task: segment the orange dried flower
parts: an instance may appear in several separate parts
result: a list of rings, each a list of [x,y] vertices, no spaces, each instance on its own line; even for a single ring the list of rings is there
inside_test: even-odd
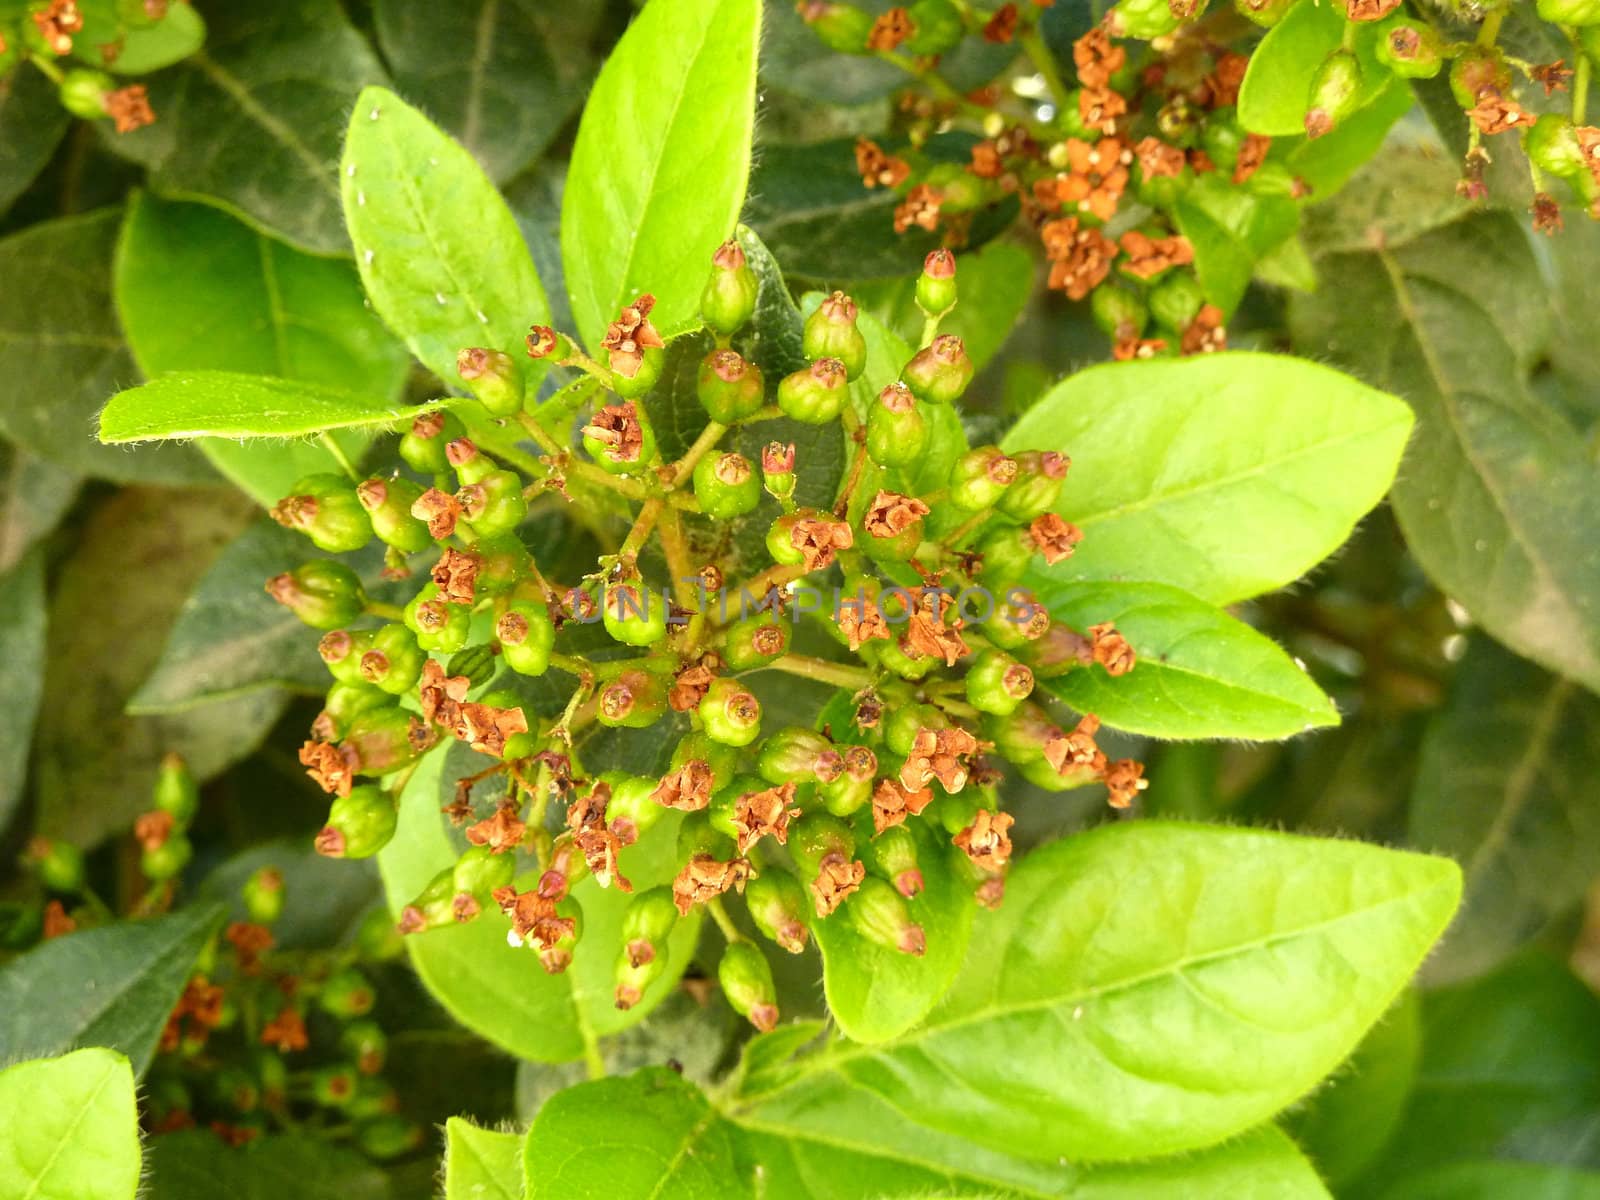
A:
[[[1105,138],[1094,144],[1077,139],[1068,139],[1065,144],[1070,171],[1057,177],[1055,184],[1056,198],[1061,205],[1091,214],[1103,221],[1110,220],[1116,213],[1129,179],[1128,167],[1133,161],[1132,151],[1118,138]]]
[[[1124,361],[1153,358],[1167,347],[1166,339],[1141,339],[1137,337],[1124,337],[1116,340],[1112,349],[1114,361]]]
[[[351,792],[356,764],[353,756],[335,744],[326,741],[308,740],[302,746],[299,752],[299,761],[307,770],[307,774],[327,793],[348,796]]]
[[[488,846],[492,853],[497,854],[515,850],[526,834],[527,826],[519,817],[519,808],[513,804],[507,803],[501,805],[492,816],[476,823],[466,830],[466,839],[474,846]]]
[[[914,226],[931,232],[937,229],[942,198],[942,192],[925,183],[914,186],[894,212],[894,228],[896,233],[902,233]]]
[[[1525,110],[1513,99],[1506,96],[1496,87],[1488,86],[1479,90],[1476,97],[1476,104],[1465,113],[1483,134],[1490,135],[1533,124],[1536,119],[1535,115]]]
[[[83,20],[75,0],[51,0],[45,9],[30,14],[40,37],[52,54],[60,57],[71,53],[73,46],[72,35],[82,31]]]
[[[907,788],[896,780],[887,778],[878,781],[871,798],[875,833],[880,833],[893,826],[903,823],[907,817],[919,815],[934,798],[931,788]]]
[[[791,543],[802,555],[804,568],[808,572],[826,568],[834,562],[837,550],[850,548],[853,544],[853,532],[848,522],[824,517],[798,519],[792,524]]]
[[[983,28],[983,37],[990,42],[1000,44],[1009,44],[1014,38],[1019,22],[1019,14],[1016,4],[1007,0],[993,15]]]
[[[1073,44],[1073,57],[1079,81],[1084,87],[1103,88],[1109,85],[1111,77],[1126,64],[1126,51],[1114,42],[1103,26],[1096,26]]]
[[[650,798],[665,807],[686,811],[699,811],[707,807],[710,801],[713,775],[710,765],[705,760],[694,759],[686,762],[676,770],[670,771],[662,778]]]
[[[1094,661],[1100,664],[1112,676],[1124,675],[1134,669],[1137,658],[1132,647],[1110,621],[1090,626],[1088,630]]]
[[[1086,713],[1071,732],[1058,732],[1045,743],[1044,758],[1058,774],[1066,774],[1069,768],[1083,768],[1098,771],[1104,767],[1105,759],[1093,737],[1101,725],[1097,716]]]
[[[654,295],[644,294],[622,309],[617,320],[609,325],[600,346],[608,352],[610,369],[630,379],[637,375],[643,360],[643,353],[646,349],[663,348],[665,344],[658,332],[647,318],[655,303]]]
[[[745,793],[739,797],[735,804],[733,824],[737,832],[737,845],[740,853],[744,855],[762,836],[771,835],[781,844],[786,843],[789,821],[800,814],[800,809],[792,806],[797,786],[791,782],[763,790]]]
[[[1105,770],[1104,782],[1108,789],[1108,802],[1113,808],[1124,809],[1130,807],[1137,795],[1148,787],[1148,780],[1143,778],[1143,765],[1135,760],[1123,759],[1110,764]]]
[[[1216,352],[1226,348],[1226,331],[1221,310],[1212,304],[1204,304],[1195,319],[1183,333],[1180,345],[1181,352],[1185,355]]]
[[[1097,229],[1081,227],[1077,217],[1067,217],[1047,222],[1040,231],[1045,250],[1052,263],[1047,286],[1065,292],[1070,299],[1081,300],[1106,278],[1118,247]]]
[[[410,507],[410,516],[427,523],[429,535],[436,539],[443,539],[452,535],[462,514],[462,506],[455,497],[436,488],[429,487]]]
[[[1242,184],[1252,176],[1264,162],[1270,148],[1271,138],[1253,133],[1247,135],[1240,147],[1232,177],[1233,184]]]
[[[888,154],[874,142],[865,138],[857,138],[854,150],[857,169],[865,186],[869,188],[878,187],[895,188],[909,176],[910,166],[905,160]]]
[[[958,726],[936,729],[920,728],[915,735],[912,747],[899,772],[899,782],[908,792],[924,788],[932,779],[937,779],[947,793],[953,794],[962,790],[967,782],[970,768],[967,760],[979,750],[980,744],[970,732]]]
[[[979,809],[970,824],[955,835],[952,841],[976,866],[985,871],[999,873],[1007,868],[1013,849],[1008,831],[1015,819],[1008,813]]]
[[[858,889],[866,873],[864,864],[858,860],[847,859],[842,853],[835,851],[827,854],[821,859],[817,877],[809,884],[817,917],[826,917]]]
[[[738,858],[725,862],[706,854],[695,854],[684,866],[672,884],[674,901],[680,915],[686,915],[696,903],[702,903],[733,888],[742,892],[744,884],[752,874],[748,859]]]
[[[140,815],[136,820],[134,828],[135,838],[145,851],[154,851],[165,845],[175,827],[175,819],[172,813],[158,809]]]
[[[1046,513],[1035,519],[1029,526],[1029,536],[1048,564],[1052,565],[1072,555],[1077,544],[1082,541],[1083,535],[1078,528],[1054,513]]]
[[[474,553],[446,548],[431,570],[431,579],[439,589],[441,598],[447,602],[468,605],[474,602],[476,577],[482,563],[481,557]]]
[[[1132,147],[1144,178],[1176,177],[1180,175],[1186,163],[1186,156],[1182,149],[1168,144],[1153,136],[1146,136]]]
[[[1115,131],[1117,120],[1127,112],[1127,104],[1125,98],[1116,92],[1104,87],[1084,87],[1079,94],[1080,117],[1085,125],[1107,135]]]
[[[113,121],[115,130],[119,134],[128,133],[154,123],[156,118],[148,99],[147,91],[144,85],[131,85],[108,92],[103,98],[104,109]]]
[[[869,505],[862,519],[863,527],[870,535],[880,538],[892,538],[898,536],[931,511],[930,507],[921,500],[887,490],[880,489]]]
[[[684,667],[675,675],[668,694],[669,704],[674,711],[686,712],[696,708],[700,701],[704,697],[715,677],[709,666],[702,662]]]
[[[1124,271],[1143,279],[1149,279],[1174,266],[1183,265],[1193,262],[1193,248],[1189,240],[1181,235],[1153,238],[1137,230],[1130,230],[1122,235],[1120,246],[1129,259],[1123,266]]]
[[[876,18],[867,40],[867,49],[875,51],[892,51],[915,34],[915,27],[906,8],[897,6],[888,10]]]
[[[283,1053],[295,1052],[307,1049],[309,1042],[302,1017],[292,1006],[285,1005],[278,1014],[263,1026],[260,1035],[261,1043]]]

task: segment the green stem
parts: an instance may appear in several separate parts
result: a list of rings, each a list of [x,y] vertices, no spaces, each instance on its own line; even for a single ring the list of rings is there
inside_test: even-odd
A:
[[[38,53],[28,53],[28,60],[58,86],[63,82],[64,76],[62,71],[53,62]]]
[[[1074,101],[1058,70],[1054,56],[1043,40],[1036,27],[1030,27],[1027,31],[1020,34],[1018,40],[1025,53],[1044,79],[1057,108],[1058,114],[1063,114]]]
[[[1574,125],[1583,125],[1586,119],[1586,110],[1591,74],[1591,64],[1589,58],[1581,49],[1577,49],[1575,71],[1573,82],[1571,117]]]
[[[787,654],[767,664],[767,669],[774,669],[843,688],[858,689],[870,686],[874,681],[875,675],[868,669],[807,656]]]
[[[677,488],[687,479],[701,459],[713,449],[726,431],[728,427],[712,420],[675,465],[669,489]]]
[[[1507,9],[1502,8],[1488,14],[1485,18],[1476,38],[1477,44],[1481,46],[1493,46],[1497,41],[1501,27],[1506,15]]]
[[[404,610],[396,605],[369,599],[364,610],[367,614],[379,617],[391,621],[399,622],[404,620]]]
[[[706,902],[705,907],[728,942],[731,944],[746,940],[727,913],[722,898],[718,896],[712,898]]]
[[[361,482],[361,476],[355,466],[330,432],[324,431],[319,437],[322,446],[342,469],[350,480],[354,482]]]

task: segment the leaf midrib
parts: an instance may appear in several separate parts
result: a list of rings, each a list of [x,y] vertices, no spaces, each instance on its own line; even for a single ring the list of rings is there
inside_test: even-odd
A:
[[[118,1064],[114,1061],[105,1063],[105,1068],[93,1092],[80,1106],[72,1121],[57,1141],[49,1157],[38,1174],[34,1176],[26,1193],[22,1196],[21,1200],[32,1200],[42,1194],[41,1187],[53,1169],[56,1161],[103,1092],[109,1084]]]

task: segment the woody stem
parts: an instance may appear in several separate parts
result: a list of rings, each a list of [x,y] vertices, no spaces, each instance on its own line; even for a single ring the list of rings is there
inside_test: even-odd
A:
[[[788,654],[771,661],[766,667],[844,688],[858,689],[870,686],[874,680],[874,674],[868,669],[807,656]]]

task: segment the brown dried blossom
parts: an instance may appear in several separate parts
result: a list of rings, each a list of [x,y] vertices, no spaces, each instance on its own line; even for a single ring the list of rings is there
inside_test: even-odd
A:
[[[1132,647],[1110,621],[1089,626],[1088,632],[1091,642],[1094,661],[1100,664],[1111,676],[1120,676],[1132,671],[1136,663],[1136,656]]]
[[[1150,279],[1174,266],[1185,265],[1193,261],[1193,248],[1188,239],[1181,235],[1153,238],[1138,230],[1128,230],[1120,238],[1120,247],[1128,258],[1121,268],[1128,273],[1142,279]]]
[[[1104,138],[1094,144],[1075,138],[1066,140],[1065,147],[1070,170],[1054,179],[1055,200],[1065,207],[1089,213],[1103,221],[1109,220],[1115,215],[1129,179],[1128,167],[1133,161],[1133,152],[1119,138]]]
[[[452,535],[462,514],[462,506],[455,496],[431,487],[415,500],[410,509],[411,516],[426,523],[430,536],[436,539],[443,539]]]
[[[1165,339],[1143,339],[1136,337],[1120,337],[1113,343],[1112,352],[1114,361],[1124,361],[1153,358],[1166,349],[1167,343]]]
[[[970,824],[955,835],[952,842],[981,870],[997,873],[1006,870],[1013,850],[1008,831],[1015,819],[1008,813],[979,809]]]
[[[810,884],[815,912],[819,918],[825,918],[858,889],[867,872],[862,861],[848,859],[842,852],[834,851],[822,856],[816,877]]]
[[[852,652],[857,651],[866,641],[891,639],[891,631],[884,614],[878,603],[873,599],[864,595],[843,597],[840,601],[837,620],[839,629],[843,633]]]
[[[511,802],[500,804],[492,816],[484,819],[469,827],[465,835],[469,843],[476,846],[487,846],[494,855],[515,850],[525,837],[528,827],[520,818],[520,806]]]
[[[1080,117],[1086,126],[1108,135],[1114,133],[1118,119],[1127,112],[1127,102],[1122,95],[1105,87],[1085,87],[1080,91],[1079,98]]]
[[[155,123],[156,117],[150,104],[145,86],[135,84],[111,91],[103,95],[102,104],[107,114],[113,121],[115,132],[122,135]]]
[[[1029,536],[1047,563],[1053,565],[1072,555],[1077,544],[1082,541],[1083,535],[1078,528],[1054,513],[1046,513],[1034,519],[1029,528]]]
[[[299,763],[307,769],[307,774],[327,793],[346,797],[351,793],[357,764],[353,753],[329,741],[307,740],[299,750]]]
[[[602,444],[607,457],[616,463],[635,463],[640,460],[643,448],[643,430],[634,405],[629,402],[601,407],[582,430],[584,436]]]
[[[1240,147],[1232,176],[1232,182],[1237,185],[1246,182],[1260,167],[1265,161],[1271,144],[1271,139],[1263,135],[1251,133],[1246,136]]]
[[[934,798],[931,788],[907,788],[895,779],[886,778],[878,781],[874,789],[871,800],[875,833],[881,833],[891,827],[901,824],[910,816],[919,815]]]
[[[984,179],[998,179],[1005,171],[1003,160],[995,142],[991,140],[983,140],[972,146],[971,159],[968,169],[971,174]]]
[[[1465,113],[1483,134],[1492,135],[1534,124],[1536,115],[1523,109],[1515,100],[1503,94],[1499,88],[1488,86],[1477,91],[1475,105]]]
[[[1183,333],[1180,344],[1181,352],[1185,355],[1216,352],[1226,349],[1226,331],[1221,310],[1216,305],[1206,304],[1201,307],[1194,320]]]
[[[716,675],[706,663],[699,662],[681,669],[674,677],[668,693],[668,701],[673,711],[686,712],[696,708],[709,689]]]
[[[1143,778],[1143,765],[1135,760],[1125,759],[1111,763],[1105,770],[1103,780],[1108,790],[1108,801],[1112,808],[1123,809],[1130,807],[1137,795],[1148,787],[1148,780]]]
[[[1133,150],[1143,176],[1146,180],[1164,177],[1177,177],[1181,174],[1187,160],[1183,150],[1168,144],[1153,136],[1146,136],[1133,146]]]
[[[938,729],[920,728],[915,735],[912,747],[899,771],[899,782],[908,792],[921,789],[936,778],[947,793],[953,794],[962,790],[968,781],[970,766],[968,760],[980,750],[980,742],[969,732],[957,725]]]
[[[72,52],[74,35],[83,29],[83,19],[75,0],[51,0],[46,7],[31,14],[34,24],[41,39],[52,54],[61,57]]]
[[[1232,107],[1237,104],[1239,91],[1249,64],[1248,56],[1228,51],[1217,58],[1211,72],[1205,79],[1209,105],[1214,108]]]
[[[1070,299],[1079,300],[1084,298],[1106,278],[1118,248],[1096,228],[1081,227],[1077,217],[1068,217],[1047,222],[1040,231],[1046,253],[1051,261],[1048,286],[1065,292]]]
[[[1381,20],[1400,7],[1402,0],[1344,0],[1343,6],[1347,19],[1353,22],[1371,22]]]
[[[601,341],[601,347],[607,351],[611,369],[629,379],[636,376],[642,364],[645,350],[663,348],[665,343],[648,318],[655,303],[654,295],[644,294],[622,309],[616,321],[611,323]],[[631,456],[620,461],[633,461]]]
[[[752,874],[751,865],[747,859],[739,858],[723,862],[708,854],[700,853],[690,858],[672,883],[674,901],[680,915],[687,915],[695,904],[705,902],[734,888],[742,892],[744,884]]]
[[[1572,69],[1566,67],[1563,60],[1557,60],[1551,63],[1535,65],[1530,72],[1532,80],[1544,86],[1546,97],[1557,91],[1566,91],[1573,74]]]
[[[483,561],[477,554],[452,548],[446,548],[431,570],[432,581],[439,589],[441,598],[447,602],[468,605],[474,603],[476,578]]]
[[[176,824],[173,813],[158,809],[142,814],[136,819],[134,830],[135,838],[145,851],[154,851],[166,844]]]
[[[910,175],[910,165],[905,160],[888,154],[874,142],[863,137],[857,139],[854,148],[856,166],[864,185],[869,188],[879,187],[892,188],[898,187]]]
[[[897,537],[931,511],[930,507],[921,500],[892,491],[880,489],[870,503],[862,518],[863,527],[872,537],[885,538]]]
[[[1092,714],[1085,714],[1071,732],[1058,731],[1046,743],[1044,749],[1045,760],[1059,774],[1066,774],[1071,767],[1099,771],[1103,766],[1106,759],[1093,738],[1100,727],[1099,718]]]
[[[957,614],[954,597],[942,592],[926,591],[921,594],[909,617],[902,644],[911,655],[938,657],[949,667],[972,651],[960,634],[964,623]]]
[[[943,196],[939,190],[928,184],[923,183],[914,186],[894,211],[893,224],[896,233],[903,233],[915,226],[930,232],[937,230]]]
[[[993,15],[984,26],[982,33],[985,40],[998,44],[1009,44],[1015,36],[1019,22],[1019,14],[1016,3],[1008,0]]]
[[[303,1019],[298,1011],[290,1005],[285,1005],[275,1016],[262,1027],[259,1041],[283,1054],[305,1050],[309,1043]]]
[[[665,807],[688,812],[704,810],[710,802],[713,779],[712,769],[706,761],[693,758],[665,775],[651,794],[650,798]]]
[[[915,27],[906,8],[897,6],[888,10],[876,18],[867,39],[867,49],[874,51],[892,51],[915,34]]]
[[[47,902],[44,910],[41,929],[41,939],[47,941],[74,932],[77,928],[77,923],[59,899],[52,899]]]
[[[556,912],[556,900],[537,891],[518,892],[511,886],[494,889],[491,897],[503,913],[510,918],[513,932],[518,939],[541,951],[555,948],[562,940],[571,938],[576,932],[576,919],[561,917]]]
[[[744,854],[763,836],[771,835],[781,844],[786,843],[789,821],[800,814],[800,809],[792,806],[797,786],[791,782],[763,790],[744,793],[736,800],[732,822],[737,832],[736,842],[740,855]]]
[[[1126,51],[1112,40],[1105,28],[1097,26],[1074,42],[1072,54],[1079,81],[1084,87],[1107,87],[1114,74],[1122,69],[1126,62]]]
[[[1565,227],[1558,203],[1553,196],[1545,192],[1535,193],[1530,209],[1534,230],[1550,237],[1559,232]]]
[[[791,545],[801,553],[804,567],[807,572],[824,569],[834,563],[837,550],[850,548],[853,544],[853,533],[849,522],[825,517],[796,519],[791,528]]]

